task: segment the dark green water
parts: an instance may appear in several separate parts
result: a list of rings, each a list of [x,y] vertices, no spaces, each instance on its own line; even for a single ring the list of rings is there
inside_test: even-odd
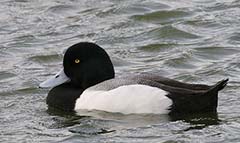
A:
[[[164,0],[160,1],[154,0],[65,0],[1,0],[0,5],[0,142],[62,142],[66,143],[77,142],[137,142],[155,142],[174,143],[179,142],[184,143],[221,142],[225,143],[240,142],[240,98],[239,94],[240,86],[240,0],[234,0]],[[163,76],[186,82],[212,84],[223,78],[230,78],[229,84],[219,95],[218,113],[214,115],[207,114],[178,117],[170,117],[166,115],[124,115],[99,112],[93,112],[86,115],[75,115],[49,110],[44,101],[49,90],[38,89],[38,84],[61,69],[62,53],[66,48],[80,41],[92,41],[102,46],[112,58],[117,76],[126,73],[153,72]]]

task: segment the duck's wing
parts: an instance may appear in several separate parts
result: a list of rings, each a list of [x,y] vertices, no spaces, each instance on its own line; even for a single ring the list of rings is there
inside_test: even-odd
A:
[[[141,84],[160,88],[170,93],[182,94],[187,95],[193,95],[207,92],[215,85],[211,86],[200,84],[192,84],[180,82],[175,80],[159,76],[154,75],[140,74],[142,75],[132,76],[127,76],[118,78],[114,78],[103,82],[96,85],[92,87],[90,87],[90,89],[99,90],[109,90],[114,89],[121,86],[136,84]],[[226,83],[228,80],[227,78]]]
[[[136,75],[138,76],[126,76],[118,78],[114,78],[100,83],[96,85],[89,88],[91,90],[106,90],[106,91],[114,89],[119,87],[122,86],[137,84],[147,85],[150,86],[159,88],[164,90],[168,92],[186,93],[191,94],[197,92],[197,93],[206,91],[207,90],[211,87],[210,86],[197,84],[190,84],[184,83],[174,80],[158,76],[140,75]],[[192,88],[188,88],[191,87],[192,85]]]
[[[208,90],[212,87],[207,85],[201,84],[192,84],[180,82],[175,80],[160,76],[152,74],[141,74],[137,76],[135,76],[135,78],[139,78],[149,80],[162,84],[172,87],[176,87],[190,90]]]

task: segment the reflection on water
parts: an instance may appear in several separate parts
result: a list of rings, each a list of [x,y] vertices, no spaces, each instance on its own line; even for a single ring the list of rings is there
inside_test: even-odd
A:
[[[191,126],[185,129],[184,131],[192,130],[196,129],[200,129],[200,130],[206,127],[213,125],[219,125],[221,121],[222,120],[218,119],[218,114],[215,112],[211,113],[212,112],[208,113],[195,114],[183,115],[175,115],[177,116],[173,115],[171,117],[171,121],[176,121],[181,120],[185,122],[190,123]]]
[[[54,0],[50,1],[10,0],[2,0],[0,4],[0,142],[236,142],[240,141],[239,131],[240,127],[239,108],[240,102],[238,94],[240,75],[240,59],[239,52],[240,42],[239,38],[240,2],[236,0],[211,1],[205,0],[186,1],[164,0],[160,1],[152,0],[120,0],[106,0],[102,1],[92,0],[68,0],[64,1]],[[62,112],[48,109],[45,101],[48,90],[39,89],[38,84],[57,72],[62,68],[62,53],[67,47],[81,41],[93,41],[100,45],[109,53],[114,64],[117,76],[130,73],[150,72],[171,78],[187,82],[212,84],[227,77],[231,80],[228,85],[219,95],[218,114],[205,114],[173,116],[163,115],[131,115],[113,114],[102,112],[87,112],[79,114]]]
[[[47,112],[51,115],[59,116],[65,119],[61,121],[57,121],[52,127],[57,128],[71,127],[69,130],[70,132],[75,133],[82,135],[89,134],[89,135],[98,134],[105,134],[113,132],[120,130],[134,128],[141,128],[145,126],[149,126],[167,123],[169,122],[178,122],[180,121],[188,124],[185,129],[182,129],[182,131],[196,130],[200,130],[209,126],[215,125],[219,125],[222,121],[218,118],[218,114],[215,112],[208,113],[190,114],[159,115],[155,114],[133,114],[127,115],[119,113],[112,113],[101,111],[90,111],[80,110],[77,112],[65,112],[52,108],[48,108]]]

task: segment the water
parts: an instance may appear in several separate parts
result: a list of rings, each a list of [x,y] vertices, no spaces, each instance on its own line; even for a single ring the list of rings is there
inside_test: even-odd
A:
[[[160,1],[154,0],[105,0],[101,1],[95,0],[51,0],[1,0],[0,5],[0,109],[0,142],[125,142],[160,142],[171,143],[180,142],[184,143],[193,142],[240,142],[240,100],[238,94],[240,90],[240,49],[240,0],[164,0]],[[96,112],[76,115],[55,111],[47,108],[45,101],[48,90],[38,89],[38,84],[61,69],[62,53],[66,48],[80,41],[92,41],[102,46],[109,54],[113,61],[117,76],[126,73],[153,72],[163,76],[186,82],[212,84],[224,78],[230,78],[229,84],[219,95],[218,113],[214,115],[207,114],[178,117],[172,117],[165,115],[125,115]]]

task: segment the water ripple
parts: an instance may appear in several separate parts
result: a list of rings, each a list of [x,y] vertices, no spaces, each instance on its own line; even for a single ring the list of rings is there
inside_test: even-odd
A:
[[[185,17],[191,15],[189,14],[191,13],[182,11],[178,10],[180,11],[174,10],[176,11],[170,10],[172,11],[157,11],[149,13],[147,13],[143,15],[136,15],[132,17],[136,20],[148,22],[151,22],[161,24],[165,24],[170,22],[177,21],[179,19],[181,19]]]
[[[43,0],[39,1],[23,0],[1,0],[0,5],[0,101],[0,142],[214,142],[240,142],[239,131],[240,122],[239,114],[240,102],[238,94],[240,87],[240,53],[239,29],[240,12],[238,0],[225,1],[197,0],[193,1],[179,0],[164,0],[160,1],[154,0],[121,0],[106,0],[102,1],[92,0],[71,0],[63,1],[55,0],[49,1]],[[38,90],[38,84],[57,72],[62,66],[62,53],[67,47],[81,41],[92,41],[100,45],[108,52],[112,59],[118,76],[128,73],[150,72],[187,82],[213,84],[221,79],[230,78],[228,86],[219,93],[219,100],[218,115],[195,115],[191,117],[178,117],[143,115],[133,115],[127,116],[116,114],[94,112],[84,116],[48,110],[45,100],[48,90]]]

